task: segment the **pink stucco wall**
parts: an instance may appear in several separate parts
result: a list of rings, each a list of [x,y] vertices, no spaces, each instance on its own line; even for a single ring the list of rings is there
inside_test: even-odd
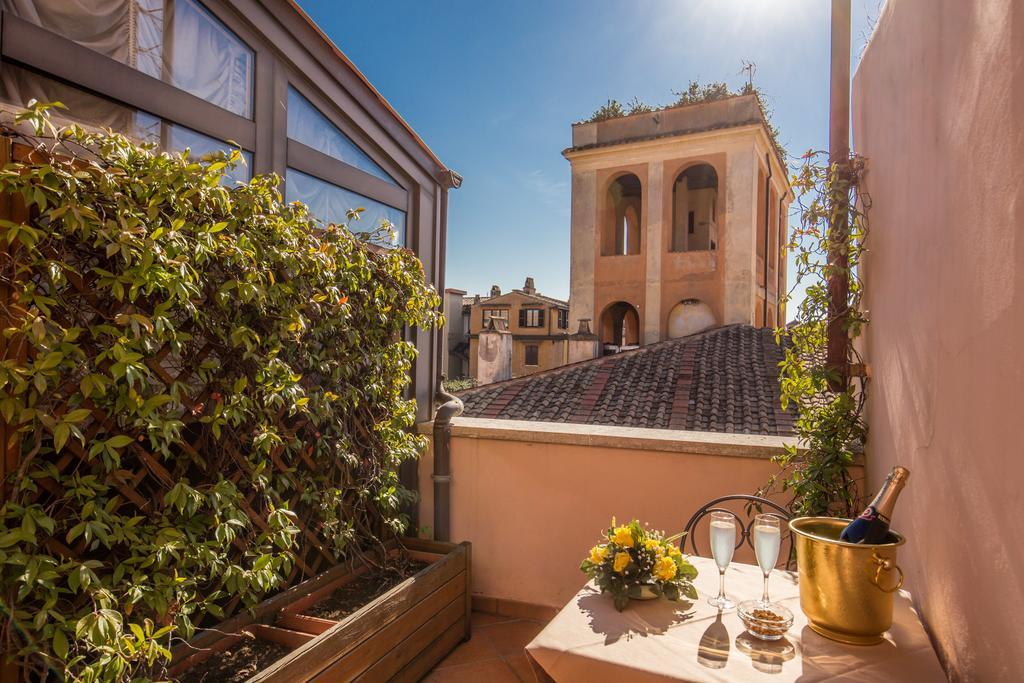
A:
[[[613,515],[623,522],[635,517],[668,534],[680,532],[691,514],[707,501],[722,495],[755,492],[779,467],[769,460],[785,440],[775,437],[734,437],[731,443],[701,443],[699,433],[623,429],[582,425],[556,425],[578,433],[556,435],[563,443],[554,443],[545,423],[517,423],[499,420],[461,420],[462,424],[479,423],[522,425],[535,429],[514,434],[495,434],[493,428],[470,436],[457,424],[451,451],[451,539],[472,541],[472,590],[476,595],[561,608],[586,581],[578,566]],[[433,516],[433,492],[425,486],[420,506],[421,525],[430,526]],[[429,483],[433,462],[429,449],[420,462],[420,480]],[[638,438],[619,439],[618,434],[653,433],[671,436],[675,442]],[[697,538],[708,555],[706,522]],[[737,552],[737,561],[754,562],[751,551]]]
[[[1024,500],[1024,3],[1012,0],[889,0],[854,78],[854,144],[870,165],[865,184],[872,199],[870,253],[864,269],[870,318],[865,345],[872,378],[869,411],[868,486],[874,490],[894,462],[908,466],[912,474],[893,524],[909,538],[901,560],[916,601],[954,681],[1019,681],[1024,669],[1024,524],[1020,523]]]

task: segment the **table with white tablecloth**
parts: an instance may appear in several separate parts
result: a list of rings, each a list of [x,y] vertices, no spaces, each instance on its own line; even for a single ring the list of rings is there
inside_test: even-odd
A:
[[[632,601],[624,611],[616,612],[610,596],[601,594],[593,584],[585,585],[526,648],[539,677],[561,682],[584,681],[683,681],[706,682],[729,681],[871,681],[910,681],[917,683],[947,680],[906,591],[895,593],[894,623],[882,643],[870,646],[847,645],[824,638],[810,629],[799,605],[797,573],[774,570],[770,584],[771,600],[782,603],[795,614],[795,623],[782,641],[762,641],[747,633],[735,610],[721,612],[707,603],[707,598],[718,593],[719,572],[712,559],[690,558],[699,571],[695,584],[699,594],[698,601],[674,603],[666,600]],[[726,594],[735,601],[761,598],[763,576],[757,566],[733,563],[726,573]]]

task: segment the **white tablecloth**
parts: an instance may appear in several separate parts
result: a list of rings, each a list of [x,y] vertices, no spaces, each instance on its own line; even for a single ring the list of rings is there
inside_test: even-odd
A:
[[[894,622],[883,643],[872,646],[843,645],[812,632],[799,606],[797,574],[777,570],[771,575],[770,598],[785,605],[795,614],[795,623],[782,641],[764,642],[747,634],[735,611],[721,613],[706,602],[708,597],[718,592],[718,569],[709,558],[690,558],[700,573],[695,582],[700,598],[694,603],[673,603],[665,600],[633,601],[622,613],[615,611],[611,598],[588,583],[526,648],[529,655],[545,673],[557,682],[623,681],[628,683],[650,681],[802,681],[907,681],[918,683],[947,680],[905,590],[895,594]],[[726,573],[726,594],[735,601],[761,598],[762,574],[756,566],[733,563]]]

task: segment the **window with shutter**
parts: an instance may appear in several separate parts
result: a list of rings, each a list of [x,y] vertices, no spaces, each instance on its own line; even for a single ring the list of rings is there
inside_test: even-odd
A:
[[[519,315],[520,327],[533,328],[544,327],[544,309],[528,308],[522,308]]]

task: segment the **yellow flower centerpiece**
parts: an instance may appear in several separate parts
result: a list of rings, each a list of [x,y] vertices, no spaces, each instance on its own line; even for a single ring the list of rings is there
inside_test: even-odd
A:
[[[699,572],[688,562],[675,544],[666,540],[661,533],[642,527],[636,519],[620,527],[613,518],[603,542],[593,547],[580,568],[602,591],[612,593],[616,609],[623,610],[631,599],[663,596],[671,601],[677,601],[684,597],[696,600],[697,594],[692,582]]]

